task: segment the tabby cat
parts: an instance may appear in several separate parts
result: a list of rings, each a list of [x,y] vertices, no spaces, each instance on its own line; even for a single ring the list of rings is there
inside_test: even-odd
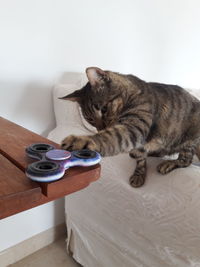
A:
[[[132,75],[125,75],[109,71],[104,71],[99,68],[94,67],[86,68],[86,73],[88,78],[88,82],[83,88],[61,98],[78,102],[82,110],[83,115],[90,124],[97,128],[98,133],[87,136],[76,136],[72,135],[65,138],[61,144],[62,148],[68,150],[84,149],[86,148],[98,151],[103,156],[110,156],[129,151],[129,155],[135,159],[137,164],[134,173],[130,178],[130,184],[134,187],[139,187],[143,185],[145,181],[146,171],[146,160],[147,156],[158,156],[171,155],[175,153],[179,153],[177,160],[164,160],[157,168],[158,172],[165,175],[176,168],[185,167],[190,165],[195,154],[200,158],[200,102],[182,88],[178,86],[158,83],[146,82]]]

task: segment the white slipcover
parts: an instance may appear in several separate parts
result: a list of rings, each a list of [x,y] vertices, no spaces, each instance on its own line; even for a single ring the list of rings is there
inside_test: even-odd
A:
[[[66,219],[68,231],[68,249],[79,263],[86,267],[200,267],[200,167],[192,165],[186,168],[176,170],[164,176],[157,173],[156,167],[162,159],[154,158],[148,158],[148,170],[146,184],[140,188],[132,188],[128,181],[135,168],[135,161],[126,154],[104,158],[101,163],[102,167],[101,178],[85,189],[67,196],[65,201]],[[82,87],[86,80],[85,76],[80,74],[67,74],[64,84],[58,84],[54,89],[54,104],[57,127],[47,136],[56,142],[60,142],[65,137],[70,134],[91,134],[94,129],[83,119],[76,103],[56,99]]]

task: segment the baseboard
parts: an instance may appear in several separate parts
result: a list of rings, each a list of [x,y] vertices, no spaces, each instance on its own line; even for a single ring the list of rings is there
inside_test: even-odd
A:
[[[66,225],[63,223],[47,230],[28,239],[20,243],[1,252],[0,253],[0,265],[1,267],[5,267],[18,261],[29,255],[46,246],[47,246],[52,243],[57,239],[64,235],[66,235],[67,238]]]

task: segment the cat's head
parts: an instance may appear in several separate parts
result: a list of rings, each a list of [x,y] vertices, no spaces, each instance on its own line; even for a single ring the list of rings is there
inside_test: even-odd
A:
[[[86,73],[88,78],[88,83],[81,89],[77,90],[72,93],[61,98],[64,99],[78,102],[81,108],[83,116],[88,122],[99,130],[105,129],[105,128],[116,124],[118,120],[124,105],[126,91],[125,88],[129,85],[129,81],[123,75],[109,71],[104,71],[99,68],[91,67],[86,69]]]

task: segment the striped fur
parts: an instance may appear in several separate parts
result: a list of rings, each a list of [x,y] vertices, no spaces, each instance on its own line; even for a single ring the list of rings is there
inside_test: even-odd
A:
[[[160,173],[165,174],[176,168],[189,166],[195,153],[200,160],[200,102],[182,88],[178,86],[158,83],[148,83],[132,75],[124,75],[91,67],[86,70],[89,82],[81,89],[63,98],[74,101],[78,101],[81,107],[84,116],[87,121],[98,129],[98,133],[92,136],[69,136],[64,139],[61,144],[64,149],[72,150],[86,148],[92,149],[100,152],[104,156],[111,156],[120,153],[129,152],[130,156],[136,159],[137,165],[134,173],[130,178],[130,184],[134,187],[138,187],[144,184],[146,175],[146,159],[148,155],[157,156],[172,155],[170,154],[179,153],[178,159],[173,161],[163,161],[157,168]]]

